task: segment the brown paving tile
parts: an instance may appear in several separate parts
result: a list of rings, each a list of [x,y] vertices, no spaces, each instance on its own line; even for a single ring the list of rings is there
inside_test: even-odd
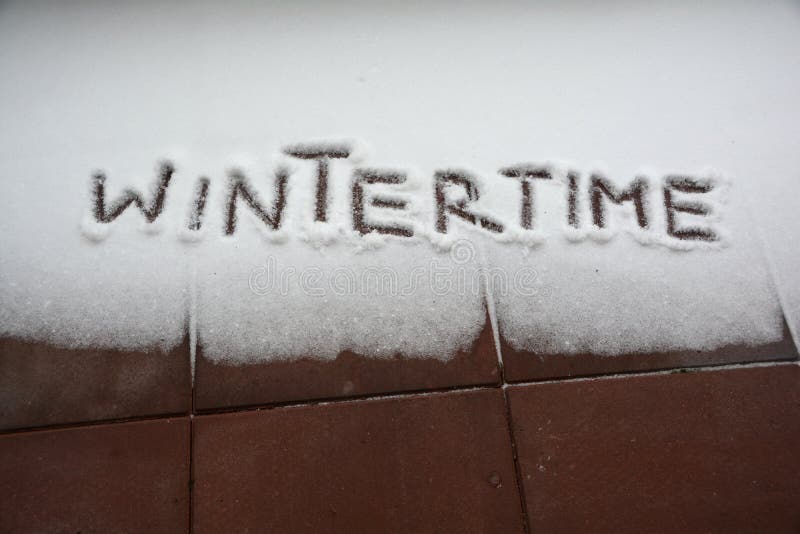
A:
[[[461,352],[446,362],[433,359],[403,358],[381,359],[361,356],[350,352],[341,353],[333,362],[309,358],[297,360],[278,360],[264,363],[237,365],[217,364],[203,357],[201,348],[198,352],[195,377],[195,405],[198,410],[316,399],[321,399],[407,391],[412,391],[499,383],[499,371],[491,329],[488,318],[485,327],[469,352]]]
[[[611,379],[582,380],[509,387],[509,397],[529,520],[533,532],[748,532],[761,533],[800,532],[800,417],[800,366],[787,364],[767,367],[623,377]]]
[[[189,418],[177,418],[0,435],[0,533],[54,532],[75,533],[179,533],[188,531],[189,503]]]
[[[505,379],[510,382],[536,380],[566,377],[575,377],[627,372],[728,364],[733,363],[784,360],[793,360],[798,358],[798,353],[787,327],[784,323],[784,338],[779,342],[753,347],[738,345],[724,347],[711,351],[683,351],[631,354],[608,356],[587,353],[577,354],[541,354],[513,349],[501,336],[500,345],[503,358]]]
[[[204,416],[194,418],[193,512],[195,532],[326,532],[359,533],[493,532],[505,533],[522,532],[522,521],[502,392],[496,389],[390,398]]]
[[[187,413],[191,406],[191,380],[189,366],[188,345],[183,345],[170,352],[132,353],[108,350],[70,350],[6,338],[0,340],[0,429],[43,426],[88,421],[160,414]]]

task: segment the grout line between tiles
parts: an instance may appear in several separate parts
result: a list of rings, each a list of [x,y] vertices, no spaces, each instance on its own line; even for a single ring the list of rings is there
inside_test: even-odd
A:
[[[190,413],[182,412],[176,413],[154,414],[121,418],[104,419],[92,421],[85,421],[69,423],[30,427],[7,429],[0,429],[0,436],[45,431],[50,431],[67,430],[88,427],[92,427],[116,424],[154,421],[158,421],[168,419],[178,419],[190,417]]]
[[[760,248],[776,293],[786,327],[788,328],[794,345],[799,353],[800,351],[800,335],[794,322],[790,321],[787,316],[788,304],[781,285],[775,258],[771,248],[768,244],[762,225],[758,223],[759,219],[756,217],[750,202],[745,201],[744,205],[751,222],[755,223],[754,225],[758,237],[757,244]]]
[[[513,386],[528,386],[557,383],[591,381],[620,379],[641,376],[654,376],[678,374],[689,374],[739,369],[774,367],[779,366],[800,366],[800,360],[796,359],[778,359],[774,360],[755,361],[691,367],[689,366],[652,370],[623,372],[585,376],[565,377],[518,381],[503,384],[503,389]]]
[[[187,532],[192,533],[194,524],[193,520],[194,512],[194,505],[193,501],[194,495],[194,447],[193,443],[194,439],[193,415],[190,415],[189,428],[189,445],[188,457],[189,464],[187,485],[189,498],[188,505],[188,525]]]
[[[500,386],[493,384],[470,386],[456,386],[444,388],[408,391],[392,393],[293,401],[278,403],[220,408],[198,411],[192,413],[178,412],[70,423],[0,430],[0,436],[42,431],[60,430],[122,423],[151,421],[189,417],[191,423],[195,417],[230,413],[311,406],[320,406],[365,401],[435,396],[453,393],[498,389],[521,386],[532,386],[555,383],[619,379],[640,376],[649,376],[720,371],[725,370],[773,367],[800,367],[800,360],[794,360],[779,360],[697,367],[682,367],[663,370],[612,374],[582,377],[569,377],[508,383],[504,382]]]
[[[190,367],[192,382],[192,390],[194,390],[195,373],[196,365],[197,343],[197,285],[196,281],[197,275],[197,270],[195,262],[192,262],[190,277],[190,288],[188,317],[188,321],[190,358]]]
[[[501,375],[502,382],[505,383],[503,364],[504,364],[500,342],[500,337],[492,286],[490,277],[484,277],[484,300],[489,318],[490,326],[492,333],[495,350]],[[485,257],[484,250],[481,248],[480,258],[481,264],[485,265],[487,263]]]
[[[189,419],[189,429],[188,460],[189,464],[187,485],[188,485],[188,524],[187,533],[193,533],[194,499],[194,416],[196,412],[196,391],[195,386],[196,364],[198,346],[197,327],[197,271],[196,262],[191,262],[188,317],[190,370],[191,374],[191,405]]]
[[[378,393],[347,397],[334,397],[297,401],[289,401],[274,403],[207,409],[198,411],[196,415],[200,417],[239,412],[246,412],[296,408],[308,406],[323,406],[344,404],[354,402],[386,400],[405,398],[430,397],[443,395],[451,393],[460,393],[498,389],[501,387],[493,383],[473,386],[456,386],[434,389],[414,390],[389,393]]]
[[[528,515],[524,484],[518,456],[513,421],[507,388],[508,384],[506,379],[497,319],[493,294],[487,281],[485,297],[486,305],[488,311],[500,376],[505,415],[514,470],[515,480],[518,494],[522,523],[525,534],[531,534],[530,523]]]
[[[516,437],[514,431],[513,417],[507,389],[503,388],[502,392],[506,419],[509,436],[515,476],[518,493],[522,521],[525,534],[530,534],[531,531],[527,508],[527,503],[522,473],[519,461],[517,450]]]

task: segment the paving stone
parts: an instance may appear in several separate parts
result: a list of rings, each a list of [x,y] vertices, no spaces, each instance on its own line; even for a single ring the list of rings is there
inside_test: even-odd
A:
[[[794,360],[798,358],[798,352],[793,342],[787,326],[784,326],[784,338],[779,342],[752,347],[737,345],[728,346],[711,351],[679,351],[652,353],[626,354],[611,357],[603,355],[587,353],[575,354],[542,354],[514,349],[500,336],[500,345],[503,358],[505,379],[510,382],[597,375],[639,371],[646,371],[739,363],[784,360]]]
[[[194,532],[327,532],[331,533],[522,532],[523,524],[502,394],[497,388],[454,393],[432,394],[201,416],[194,418],[193,510]]]
[[[533,532],[742,532],[765,533],[800,532],[800,417],[800,367],[792,363],[776,366],[568,381],[509,387],[508,391],[529,521]]]
[[[6,338],[0,340],[0,429],[10,429],[163,414],[188,413],[191,408],[191,376],[189,366],[188,344],[184,344],[167,353],[158,351],[133,353],[111,350],[73,350],[57,348],[43,344]]]
[[[9,533],[50,532],[79,533],[176,533],[189,531],[189,424],[188,417],[7,434],[0,436],[0,532]]]
[[[498,384],[499,378],[496,351],[488,318],[486,325],[470,351],[461,352],[445,362],[428,358],[376,358],[345,352],[332,361],[309,358],[290,360],[277,360],[261,363],[233,365],[213,362],[202,356],[202,346],[198,352],[195,377],[195,407],[199,410],[274,403],[409,391],[427,390],[459,386]]]

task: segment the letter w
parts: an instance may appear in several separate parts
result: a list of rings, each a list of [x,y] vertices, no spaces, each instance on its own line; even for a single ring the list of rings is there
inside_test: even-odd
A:
[[[148,223],[152,223],[162,212],[166,196],[166,191],[175,169],[170,163],[166,162],[160,165],[158,178],[152,188],[152,199],[148,205],[140,194],[132,189],[127,189],[123,192],[122,196],[107,206],[105,196],[105,187],[106,175],[101,172],[96,172],[92,177],[92,181],[94,201],[94,218],[101,223],[110,223],[123,213],[131,204],[135,204],[145,217]]]

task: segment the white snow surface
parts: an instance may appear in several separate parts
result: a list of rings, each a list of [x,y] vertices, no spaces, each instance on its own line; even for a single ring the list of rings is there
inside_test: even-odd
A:
[[[378,2],[298,2],[286,3],[2,3],[0,19],[0,335],[39,340],[67,347],[170,348],[185,338],[192,312],[203,354],[215,360],[236,362],[308,356],[331,359],[344,349],[375,357],[407,356],[446,359],[469,347],[485,324],[485,281],[474,283],[476,269],[487,269],[499,332],[516,348],[542,352],[619,353],[709,349],[730,344],[762,345],[782,338],[784,313],[795,336],[800,328],[800,302],[797,191],[800,172],[800,7],[795,2],[544,3]],[[665,174],[713,176],[719,187],[704,197],[715,215],[696,220],[721,232],[721,242],[688,247],[665,236],[659,185]],[[481,196],[474,208],[500,220],[508,230],[499,238],[450,218],[451,232],[445,239],[434,231],[433,175],[439,169],[465,168],[478,177]],[[358,236],[350,226],[350,183],[356,165],[407,172],[403,186],[369,185],[368,192],[410,201],[407,212],[368,208],[368,218],[411,225],[415,238]],[[91,221],[90,178],[95,170],[104,170],[109,200],[131,187],[146,194],[166,158],[177,167],[162,215],[150,226],[133,206],[110,225]],[[283,228],[272,232],[240,202],[236,234],[224,237],[224,196],[230,168],[240,168],[266,205],[271,207],[273,171],[281,163],[291,168]],[[550,163],[556,171],[579,171],[583,231],[566,229],[564,182],[535,183],[534,232],[519,228],[520,184],[497,170],[522,162]],[[629,205],[606,204],[610,228],[590,232],[585,179],[596,169],[621,187],[643,173],[650,179],[651,230],[638,231]],[[279,155],[283,146],[320,139],[357,141],[358,157],[331,161],[329,222],[312,221],[315,163]],[[201,231],[185,229],[199,176],[211,183]],[[451,286],[435,287],[426,276],[440,268],[452,273]],[[503,286],[495,274],[525,277],[526,291]],[[266,275],[295,273],[285,288],[268,285]],[[362,285],[383,276],[383,293]]]

